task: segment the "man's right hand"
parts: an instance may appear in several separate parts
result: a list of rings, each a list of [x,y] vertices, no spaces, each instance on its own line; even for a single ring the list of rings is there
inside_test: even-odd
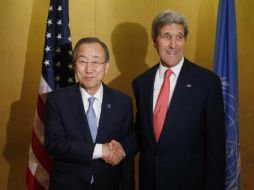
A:
[[[106,143],[102,145],[102,159],[107,163],[113,166],[115,166],[119,164],[124,158],[126,156],[125,152],[122,147],[120,143],[114,140],[113,139],[110,143]]]

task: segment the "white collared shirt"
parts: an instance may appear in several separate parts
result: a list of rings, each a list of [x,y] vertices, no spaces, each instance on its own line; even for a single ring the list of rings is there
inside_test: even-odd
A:
[[[97,128],[98,126],[100,117],[102,101],[103,97],[103,85],[101,84],[100,88],[98,90],[93,96],[94,97],[95,97],[94,104],[93,102],[93,107],[95,111],[97,122]],[[92,97],[91,95],[86,92],[84,88],[80,87],[82,99],[85,111],[85,113],[87,112],[89,105],[89,101],[87,100],[91,97]]]
[[[98,90],[93,96],[95,99],[93,105],[94,110],[96,115],[97,123],[97,127],[99,127],[99,122],[101,111],[102,102],[103,96],[103,85],[101,84],[99,89]],[[91,97],[91,95],[86,92],[85,89],[80,86],[80,88],[83,104],[85,112],[86,113],[88,109],[89,105],[88,97],[89,98]],[[92,159],[102,158],[102,144],[96,144],[94,150]]]
[[[169,68],[164,66],[160,63],[159,67],[156,73],[154,85],[153,100],[153,111],[154,111],[158,96],[162,85],[164,80],[164,75],[165,71]],[[184,61],[184,57],[183,56],[179,63],[175,66],[170,68],[171,69],[173,73],[170,76],[170,92],[168,104],[169,105],[172,98],[179,74],[181,70]]]

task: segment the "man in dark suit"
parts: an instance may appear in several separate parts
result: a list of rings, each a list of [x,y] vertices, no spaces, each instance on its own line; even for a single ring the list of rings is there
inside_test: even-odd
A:
[[[180,14],[174,11],[167,10],[162,12],[154,18],[152,25],[152,36],[153,44],[160,58],[160,62],[136,78],[133,82],[133,89],[136,100],[137,111],[136,120],[136,128],[139,141],[140,155],[139,165],[140,183],[140,190],[224,190],[225,156],[225,135],[223,99],[221,84],[219,77],[210,71],[191,62],[184,57],[184,52],[185,44],[188,33],[188,27],[185,18]]]
[[[132,103],[131,98],[124,94],[108,87],[102,83],[103,77],[107,73],[109,65],[109,54],[108,49],[104,43],[97,38],[91,37],[79,40],[74,49],[73,60],[76,75],[79,83],[48,94],[47,98],[46,111],[45,146],[48,151],[54,158],[51,172],[49,189],[54,190],[103,190],[130,190],[134,189],[134,176],[133,159],[135,151],[135,139],[131,129],[133,124]]]

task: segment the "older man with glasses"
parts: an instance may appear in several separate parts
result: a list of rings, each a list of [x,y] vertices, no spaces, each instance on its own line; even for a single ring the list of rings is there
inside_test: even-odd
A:
[[[54,158],[50,178],[50,184],[49,189],[54,190],[68,190],[72,189],[77,190],[134,190],[134,171],[133,160],[136,148],[135,136],[132,131],[133,118],[132,107],[132,102],[130,97],[105,85],[102,81],[109,68],[109,52],[107,46],[97,38],[91,37],[79,40],[74,48],[73,59],[75,72],[79,83],[59,90],[47,95],[46,112],[45,146],[48,151]]]

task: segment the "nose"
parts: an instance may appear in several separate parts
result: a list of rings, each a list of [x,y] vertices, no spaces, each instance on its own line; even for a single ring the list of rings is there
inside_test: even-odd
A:
[[[172,37],[171,41],[170,39],[169,42],[169,47],[173,49],[174,49],[176,45],[176,41],[175,37]]]
[[[88,62],[85,66],[85,72],[90,73],[92,72],[92,67],[90,63],[92,62]]]

